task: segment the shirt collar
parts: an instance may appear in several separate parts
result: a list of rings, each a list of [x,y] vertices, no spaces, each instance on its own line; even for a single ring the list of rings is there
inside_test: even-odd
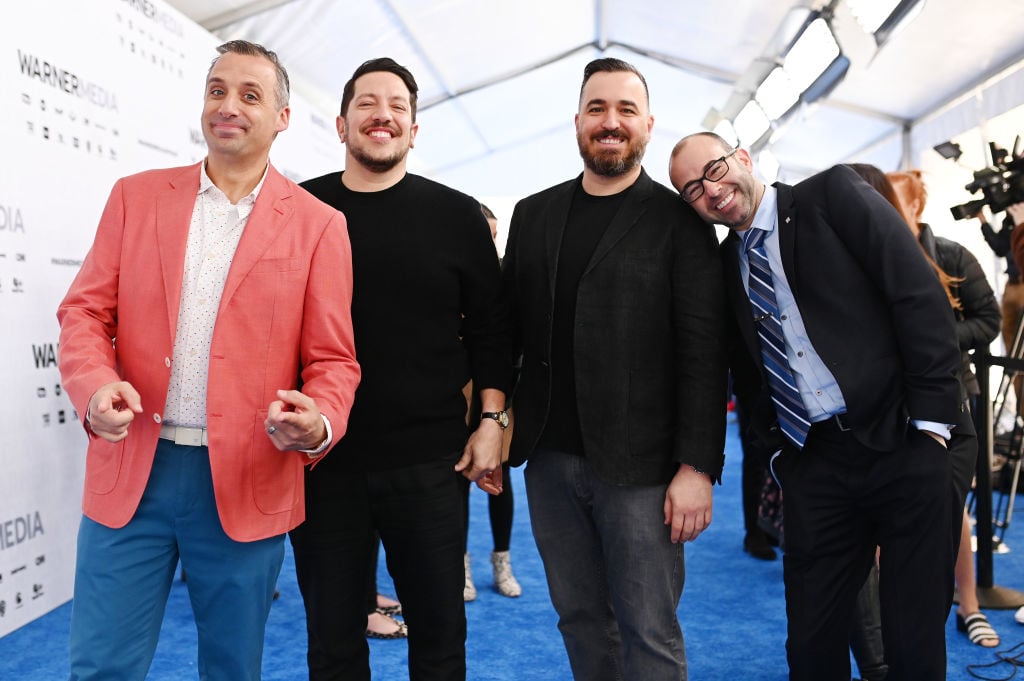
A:
[[[765,185],[765,190],[751,224],[751,228],[755,228],[760,229],[770,234],[774,231],[777,224],[778,215],[777,208],[777,191],[775,187],[769,185]]]
[[[197,196],[203,194],[212,189],[223,196],[223,192],[212,182],[205,169],[205,160],[200,166],[200,181]],[[254,204],[265,181],[269,170],[269,162],[260,180],[251,192],[247,195],[239,200],[238,205],[250,205]]]

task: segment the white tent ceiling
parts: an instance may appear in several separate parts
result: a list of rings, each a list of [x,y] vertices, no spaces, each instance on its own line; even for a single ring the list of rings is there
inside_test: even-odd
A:
[[[292,76],[293,87],[329,115],[335,115],[343,84],[357,65],[370,57],[389,56],[412,69],[420,85],[420,131],[409,167],[479,196],[521,196],[577,174],[580,169],[572,128],[583,65],[595,56],[618,56],[637,65],[649,80],[656,129],[644,163],[653,176],[665,182],[668,151],[680,136],[700,129],[710,108],[724,109],[734,92],[752,91],[788,31],[824,0],[368,0],[170,0],[171,5],[224,39],[247,38],[277,50]],[[853,20],[843,0],[835,5],[833,29],[852,64],[846,77],[829,96],[791,116],[770,147],[787,175],[799,175],[864,155],[883,144],[900,144],[900,132],[1024,58],[1024,3],[1020,0],[927,0],[920,15],[879,50]]]

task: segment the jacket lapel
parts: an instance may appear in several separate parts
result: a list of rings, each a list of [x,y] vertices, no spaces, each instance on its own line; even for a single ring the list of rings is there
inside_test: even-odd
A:
[[[742,242],[738,234],[731,229],[720,247],[724,251],[723,264],[723,271],[727,294],[745,344],[753,356],[759,356],[760,346],[756,334],[750,302],[748,298],[739,265],[740,250]]]
[[[574,194],[580,182],[579,177],[574,181],[566,182],[558,191],[551,201],[550,208],[544,212],[544,225],[545,253],[549,283],[549,289],[552,293],[552,300],[556,284],[557,264],[560,247],[568,219]]]
[[[290,201],[293,191],[285,179],[272,166],[268,167],[267,177],[261,189],[244,229],[228,273],[219,309],[224,310],[238,287],[287,224],[293,214],[293,207]]]
[[[777,189],[778,215],[779,244],[783,266],[790,288],[795,298],[799,298],[799,280],[797,276],[795,260],[795,238],[796,224],[795,205],[792,186],[776,182],[773,186]]]

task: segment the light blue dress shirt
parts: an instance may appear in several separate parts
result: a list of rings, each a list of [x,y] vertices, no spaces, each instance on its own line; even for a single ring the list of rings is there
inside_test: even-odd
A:
[[[778,230],[777,191],[774,187],[765,186],[764,194],[754,216],[750,229],[763,229],[767,234],[763,243],[771,270],[773,286],[785,340],[786,354],[809,419],[814,423],[846,412],[845,400],[836,379],[813,347],[808,337],[804,323],[785,274],[781,258]],[[950,425],[925,421],[913,420],[915,427],[933,432],[948,440],[951,435]],[[747,254],[741,243],[739,263],[744,287],[748,290],[749,268]]]
[[[781,258],[778,230],[777,191],[774,187],[766,186],[765,191],[754,217],[751,229],[761,229],[767,233],[763,243],[770,265],[775,296],[785,340],[786,354],[804,405],[810,420],[816,422],[846,411],[845,401],[838,383],[810,342],[801,315],[786,277]],[[740,245],[740,266],[744,287],[748,287],[749,265],[746,250]]]

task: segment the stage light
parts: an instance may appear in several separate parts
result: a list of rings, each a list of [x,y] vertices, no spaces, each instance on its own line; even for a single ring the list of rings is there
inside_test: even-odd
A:
[[[885,21],[900,2],[902,0],[847,0],[847,4],[851,14],[867,33],[873,34]]]
[[[924,0],[847,0],[847,4],[851,13],[864,30],[873,35],[876,45],[880,47],[899,30],[917,16],[923,8]]]
[[[795,41],[785,56],[784,69],[794,88],[801,93],[808,89],[818,78],[841,54],[841,49],[831,29],[825,19],[819,16],[809,23]]]
[[[764,149],[758,155],[757,169],[763,180],[768,184],[772,184],[777,180],[780,169],[780,163],[772,152],[768,149]]]
[[[729,119],[723,118],[714,127],[712,131],[721,137],[732,147],[736,147],[739,143],[739,139],[735,129],[732,123]]]
[[[958,160],[962,154],[962,150],[958,143],[950,141],[946,141],[932,147],[934,150],[946,159]]]
[[[778,56],[761,58],[761,63],[770,58],[776,65],[762,80],[751,97],[750,91],[734,93],[730,108],[746,100],[745,106],[733,118],[733,124],[740,143],[754,148],[775,122],[783,121],[799,102],[811,103],[829,93],[844,78],[851,62],[843,53],[829,22],[832,17],[831,6],[826,10],[810,11],[795,36]],[[709,128],[718,122],[705,120],[705,126]]]
[[[765,79],[757,89],[755,99],[770,119],[779,119],[799,101],[800,91],[795,87],[783,67],[776,67]]]
[[[746,104],[733,121],[733,126],[738,137],[739,143],[748,147],[752,146],[769,130],[771,123],[768,117],[753,98]]]

